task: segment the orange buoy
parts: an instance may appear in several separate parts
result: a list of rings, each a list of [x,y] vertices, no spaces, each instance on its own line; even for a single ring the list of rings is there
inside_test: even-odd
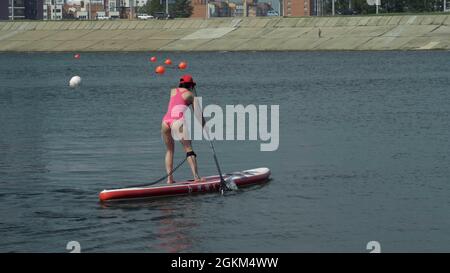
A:
[[[187,63],[183,61],[179,63],[178,68],[182,70],[187,68]]]
[[[75,53],[73,57],[76,59],[80,59],[81,55],[80,57],[80,54],[77,53],[76,55]]]
[[[159,74],[164,74],[165,72],[165,67],[161,65],[159,66],[157,66],[155,70],[156,73]]]
[[[164,63],[167,65],[171,65],[172,63],[173,62],[169,59],[166,59]]]
[[[150,59],[151,62],[156,62],[157,60],[158,59],[154,56],[153,55]]]

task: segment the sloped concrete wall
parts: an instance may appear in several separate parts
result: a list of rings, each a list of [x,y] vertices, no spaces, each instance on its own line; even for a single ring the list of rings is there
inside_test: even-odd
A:
[[[444,50],[450,49],[450,15],[409,15],[405,16],[330,17],[276,18],[220,18],[204,20],[196,19],[157,20],[139,21],[120,20],[114,21],[78,21],[0,22],[0,51],[138,51],[208,51],[285,50]]]

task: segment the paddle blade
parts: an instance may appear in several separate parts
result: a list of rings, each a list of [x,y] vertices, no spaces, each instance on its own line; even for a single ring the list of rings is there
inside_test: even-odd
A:
[[[232,176],[225,178],[225,185],[228,190],[238,190],[238,186],[236,185]]]

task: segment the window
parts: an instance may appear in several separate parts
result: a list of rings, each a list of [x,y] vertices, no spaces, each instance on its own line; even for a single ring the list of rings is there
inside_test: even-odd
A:
[[[19,16],[24,16],[24,10],[22,9],[14,9],[14,17]]]

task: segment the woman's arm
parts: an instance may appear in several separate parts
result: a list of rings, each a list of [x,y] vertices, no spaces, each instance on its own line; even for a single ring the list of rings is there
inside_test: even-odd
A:
[[[192,103],[191,103],[194,113],[195,116],[198,121],[201,122],[202,126],[203,127],[204,127],[206,122],[203,116],[203,111],[199,102],[198,98],[194,96],[192,96]]]

